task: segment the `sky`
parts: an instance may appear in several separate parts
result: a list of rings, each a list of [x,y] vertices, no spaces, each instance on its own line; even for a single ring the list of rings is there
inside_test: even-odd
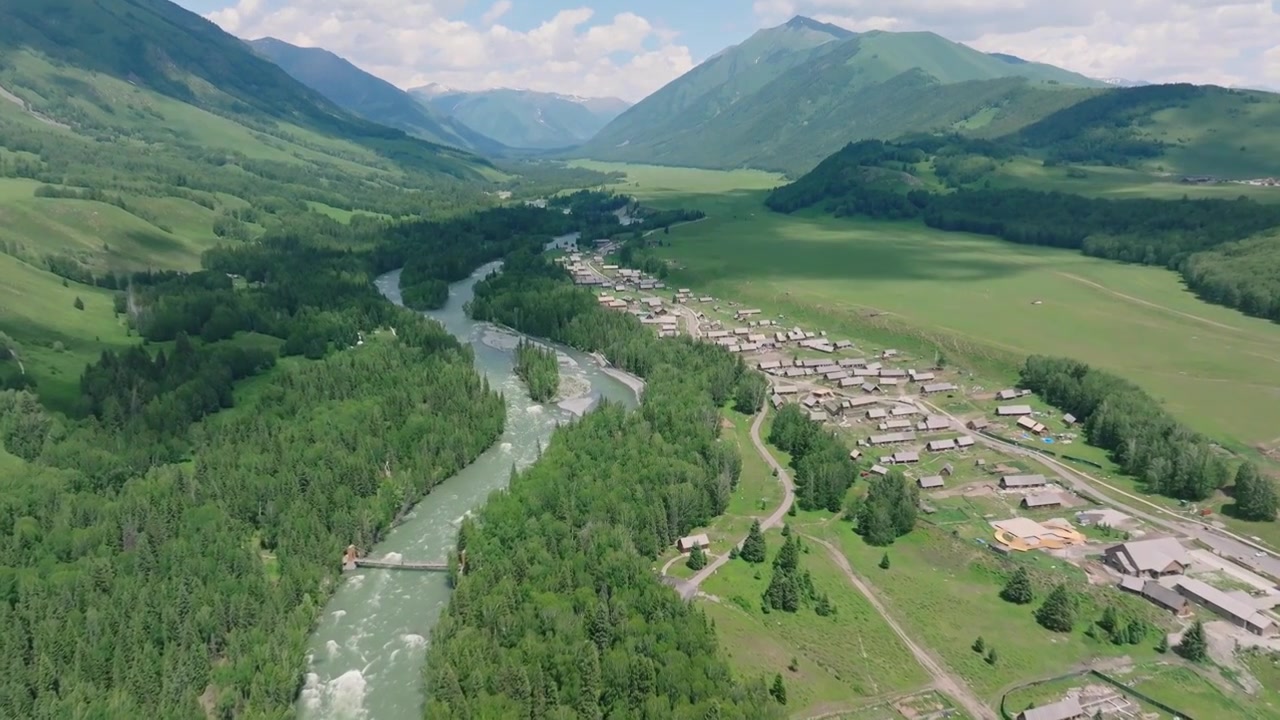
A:
[[[799,14],[854,30],[929,30],[984,51],[998,51],[1063,67],[1095,77],[1164,82],[1176,81],[1280,89],[1280,0],[644,0],[231,0],[176,0],[236,35],[250,39],[269,35],[302,46],[322,47],[403,88],[435,83],[462,90],[513,87],[586,96],[611,96],[636,101],[760,28],[775,26]]]

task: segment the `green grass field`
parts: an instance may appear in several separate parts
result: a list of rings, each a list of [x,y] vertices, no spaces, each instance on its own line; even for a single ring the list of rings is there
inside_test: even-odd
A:
[[[793,614],[779,611],[762,614],[760,598],[768,584],[771,571],[769,564],[752,565],[740,560],[728,563],[704,583],[701,589],[719,600],[699,600],[699,605],[715,623],[718,636],[735,671],[746,677],[782,672],[788,688],[788,706],[800,717],[860,704],[870,698],[913,690],[927,683],[927,675],[867,601],[848,582],[819,546],[802,555],[802,566],[811,572],[817,592],[827,593],[838,610],[832,617],[819,617],[808,606]],[[783,542],[779,530],[766,533],[771,559]],[[798,661],[796,672],[787,669],[793,657]]]
[[[761,207],[762,187],[778,181],[763,173],[730,173],[594,164],[597,169],[623,169],[637,183],[618,187],[656,205],[702,208],[710,217],[672,230],[662,251],[674,265],[671,282],[784,314],[786,320],[839,335],[889,343],[927,354],[941,346],[955,364],[964,364],[992,383],[1012,382],[1017,365],[1028,353],[1064,354],[1110,369],[1142,385],[1189,425],[1237,448],[1280,441],[1273,419],[1275,403],[1280,400],[1280,326],[1200,301],[1184,289],[1173,272],[1088,257],[1069,251],[1018,245],[987,237],[936,231],[919,224],[837,219],[814,214],[780,215]]]
[[[922,525],[887,549],[867,546],[844,522],[813,531],[828,538],[843,551],[853,568],[877,588],[905,628],[924,645],[931,648],[982,697],[997,702],[1000,689],[1018,682],[1053,676],[1093,658],[1127,655],[1137,658],[1153,656],[1155,639],[1138,646],[1117,646],[1088,639],[1082,630],[1100,614],[1101,598],[1153,620],[1157,617],[1151,607],[1108,588],[1090,588],[1085,584],[1081,573],[1063,562],[1035,552],[1008,562],[1026,564],[1039,579],[1038,597],[1044,596],[1049,581],[1064,582],[1094,598],[1084,604],[1074,633],[1052,633],[1040,627],[1031,615],[1038,604],[1017,607],[998,598],[1005,571],[1002,560],[977,544],[960,541],[935,528]],[[971,646],[979,635],[998,650],[998,666],[988,665]],[[882,570],[876,566],[886,550],[891,559],[891,569]]]

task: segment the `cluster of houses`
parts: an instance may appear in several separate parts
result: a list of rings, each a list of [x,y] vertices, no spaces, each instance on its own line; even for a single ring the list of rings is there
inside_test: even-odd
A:
[[[1256,597],[1240,590],[1224,591],[1196,578],[1185,576],[1192,563],[1191,555],[1176,538],[1166,537],[1125,542],[1106,549],[1102,557],[1104,562],[1123,575],[1118,587],[1142,597],[1179,617],[1189,617],[1192,613],[1192,602],[1202,605],[1233,625],[1259,636],[1275,636],[1280,630],[1276,618],[1267,612],[1276,606],[1280,596],[1271,594]]]
[[[921,392],[928,394],[957,390],[953,383],[933,382],[936,378],[933,372],[886,367],[880,360],[870,360],[866,358],[846,358],[838,360],[822,358],[811,359],[780,359],[762,360],[756,364],[760,370],[775,377],[790,378],[812,377],[833,383],[843,390],[857,388],[869,394],[884,393],[885,388],[913,383],[919,384]],[[762,347],[775,347],[779,344],[776,338],[770,343],[766,336],[756,336],[766,338],[760,342]],[[847,341],[839,341],[830,347],[837,348]],[[801,344],[811,340],[802,340]]]

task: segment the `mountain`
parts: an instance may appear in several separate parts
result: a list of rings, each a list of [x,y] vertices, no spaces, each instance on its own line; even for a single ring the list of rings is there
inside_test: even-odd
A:
[[[1130,80],[1123,78],[1113,77],[1111,78],[1104,78],[1100,80],[1109,85],[1120,87],[1141,87],[1151,85],[1152,83],[1141,80]]]
[[[911,132],[955,130],[996,133],[1009,132],[1096,93],[1103,83],[1062,69],[1009,56],[990,55],[927,32],[895,33],[876,31],[858,34],[799,16],[778,27],[759,31],[741,44],[721,52],[623,113],[576,153],[595,159],[687,165],[715,168],[750,166],[795,173],[804,171],[849,141],[870,137],[890,137]]]
[[[540,149],[557,149],[577,145],[587,140],[630,105],[618,98],[588,98],[514,89],[497,89],[474,92],[451,90],[433,84],[408,90],[418,101],[440,114],[513,148]]]
[[[501,152],[504,148],[502,144],[475,131],[453,118],[439,115],[399,88],[359,68],[343,58],[321,48],[302,48],[274,38],[267,37],[249,41],[249,45],[258,53],[280,67],[295,79],[318,92],[337,105],[361,117],[436,143],[487,153]]]
[[[403,217],[480,201],[505,176],[489,162],[468,152],[425,141],[351,114],[305,86],[209,21],[163,0],[7,0],[0,4],[0,203],[0,246],[6,262],[26,263],[45,279],[58,275],[91,283],[107,282],[113,274],[146,269],[197,269],[203,252],[221,243],[251,239],[312,209],[346,220],[355,210]]]

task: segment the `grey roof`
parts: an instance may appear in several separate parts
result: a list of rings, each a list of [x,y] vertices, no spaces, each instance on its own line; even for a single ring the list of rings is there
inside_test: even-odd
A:
[[[956,390],[957,388],[954,384],[947,382],[942,383],[924,384],[921,389],[924,393],[929,394],[941,392],[946,392]]]
[[[918,452],[912,451],[899,451],[893,455],[894,463],[903,463],[920,462],[920,456]]]
[[[914,433],[908,432],[901,432],[897,433],[891,433],[871,436],[868,441],[873,445],[879,445],[913,441],[915,437]]]
[[[1119,586],[1121,589],[1140,594],[1143,592],[1146,583],[1143,579],[1133,576],[1126,575],[1122,577]]]
[[[1181,593],[1210,606],[1216,611],[1238,621],[1262,628],[1273,625],[1272,619],[1261,614],[1250,604],[1244,602],[1202,581],[1192,578],[1184,577],[1179,579],[1177,586]]]
[[[881,419],[887,417],[887,412],[881,408],[872,408],[866,412],[866,417],[869,419]]]
[[[867,361],[863,358],[846,358],[838,361],[838,364],[842,367],[850,367],[865,366]]]
[[[1072,696],[1050,704],[1025,710],[1018,716],[1019,720],[1071,720],[1082,716],[1084,711],[1076,697]]]
[[[933,431],[949,429],[950,424],[946,417],[938,416],[930,416],[919,423],[918,428],[921,430]]]
[[[1060,495],[1056,493],[1038,493],[1040,494],[1029,495],[1023,499],[1023,502],[1028,508],[1053,506],[1062,504],[1062,499]]]
[[[901,405],[896,405],[891,410],[891,414],[895,416],[904,416],[917,414],[919,411],[915,408],[911,406]]]
[[[869,393],[878,391],[879,389],[878,385],[867,382],[865,382],[861,385],[861,389]]]
[[[918,482],[921,488],[936,488],[944,486],[944,481],[941,475],[921,477]]]
[[[928,380],[932,380],[936,377],[934,373],[930,372],[912,372],[910,374],[913,380],[917,382],[922,382]]]
[[[956,445],[961,448],[974,446],[975,442],[974,438],[967,436],[963,436],[956,439]]]
[[[1023,474],[1019,475],[1006,475],[1001,478],[1000,482],[1003,487],[1028,487],[1041,486],[1047,484],[1045,476],[1038,474]]]
[[[1141,594],[1153,603],[1173,612],[1181,612],[1187,604],[1187,600],[1175,590],[1165,586],[1153,580],[1149,580],[1142,587]]]
[[[877,464],[870,467],[870,472],[880,475],[888,475],[888,469],[878,464]]]
[[[930,451],[941,451],[954,449],[956,447],[954,439],[946,439],[944,440],[936,440],[928,442],[926,448]]]
[[[1004,400],[1015,399],[1021,395],[1016,389],[1006,389],[999,391],[996,395],[997,399]]]
[[[902,378],[907,377],[907,373],[904,369],[890,368],[880,370],[880,376],[885,378],[900,377]]]
[[[1189,554],[1175,538],[1167,537],[1126,542],[1107,549],[1106,555],[1118,558],[1128,571],[1135,574],[1147,572],[1164,572],[1174,561],[1186,567],[1190,562]]]
[[[1077,420],[1075,416],[1069,413],[1065,413],[1062,418],[1064,422],[1069,424],[1073,423]]]
[[[1015,416],[1030,415],[1033,411],[1030,405],[1005,405],[997,407],[997,415],[1004,416]]]

